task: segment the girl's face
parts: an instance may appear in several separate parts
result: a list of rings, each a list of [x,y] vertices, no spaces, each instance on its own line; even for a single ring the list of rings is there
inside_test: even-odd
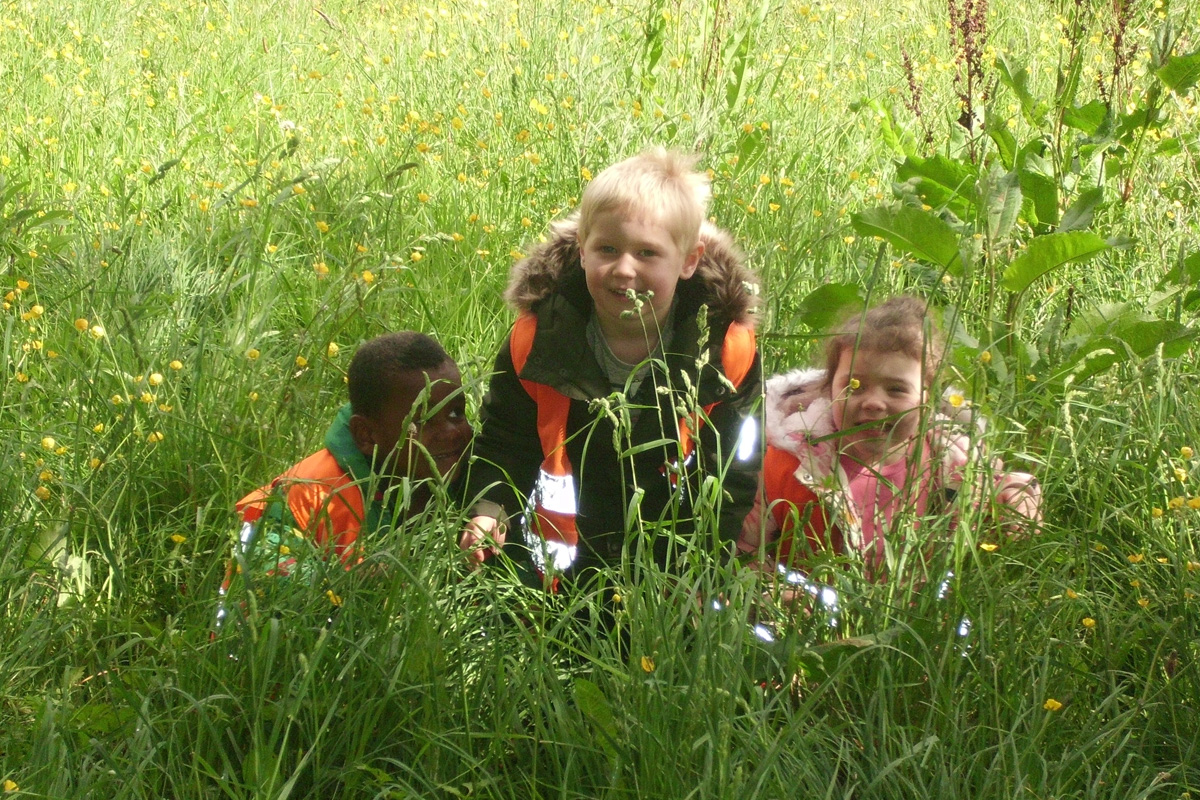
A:
[[[867,465],[888,466],[906,456],[909,444],[917,435],[921,421],[921,409],[927,400],[921,361],[900,352],[883,353],[869,350],[846,348],[842,353],[832,380],[833,418],[835,428],[842,431],[861,427],[840,439],[842,452]]]

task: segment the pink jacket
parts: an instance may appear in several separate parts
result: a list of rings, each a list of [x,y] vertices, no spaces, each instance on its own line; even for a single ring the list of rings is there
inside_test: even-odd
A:
[[[843,555],[866,554],[869,544],[864,541],[861,513],[849,492],[847,475],[841,466],[832,415],[832,400],[825,385],[825,370],[801,369],[773,377],[766,382],[765,424],[768,449],[762,487],[744,526],[738,549],[749,553],[781,537],[785,556],[794,532],[789,529],[789,520],[809,518],[806,534],[811,544],[827,547]],[[968,487],[969,503],[991,500],[1036,523],[1039,518],[1040,495],[1036,480],[1030,474],[1005,471],[1002,461],[994,458],[981,469],[986,459],[978,434],[982,432],[982,421],[973,419],[968,407],[955,408],[945,401],[929,424],[921,452],[926,467],[919,471],[919,479],[927,483],[920,489],[956,499],[962,496],[967,475],[980,476]],[[800,505],[815,499],[820,505],[821,515],[807,514]],[[792,475],[773,474],[771,470],[792,469]],[[967,468],[975,461],[975,471]],[[967,435],[974,428],[976,436]]]

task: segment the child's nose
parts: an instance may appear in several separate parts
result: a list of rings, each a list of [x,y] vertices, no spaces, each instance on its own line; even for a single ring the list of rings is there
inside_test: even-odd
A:
[[[636,277],[636,272],[635,266],[636,260],[632,253],[623,253],[618,258],[614,268],[614,274],[625,277]]]
[[[864,409],[881,410],[886,409],[886,404],[882,393],[872,389],[863,393],[861,397],[861,404]]]

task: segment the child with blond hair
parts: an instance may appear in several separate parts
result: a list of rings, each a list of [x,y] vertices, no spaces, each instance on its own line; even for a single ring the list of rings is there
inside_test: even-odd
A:
[[[496,360],[466,490],[475,508],[459,545],[477,562],[507,543],[509,553],[555,575],[618,563],[631,526],[665,567],[674,542],[685,541],[697,529],[696,499],[706,476],[717,478],[719,514],[716,537],[731,546],[753,501],[759,460],[754,412],[761,392],[760,366],[753,333],[754,278],[728,236],[705,220],[709,180],[694,169],[694,157],[655,148],[605,169],[584,191],[578,213],[551,226],[549,237],[514,267],[505,297],[519,315]],[[519,539],[507,530],[509,519],[519,523],[528,554],[513,546]]]
[[[923,519],[952,512],[960,494],[968,493],[972,502],[986,503],[1009,531],[1033,530],[1040,518],[1040,489],[1031,474],[1005,471],[998,458],[975,470],[984,479],[964,486],[969,463],[982,455],[961,424],[935,409],[934,378],[943,359],[944,345],[923,301],[900,295],[845,322],[828,341],[825,369],[797,370],[768,380],[766,392],[766,450],[759,497],[744,526],[738,546],[743,553],[758,553],[766,562],[781,565],[784,573],[820,552],[861,557],[867,577],[882,578]]]

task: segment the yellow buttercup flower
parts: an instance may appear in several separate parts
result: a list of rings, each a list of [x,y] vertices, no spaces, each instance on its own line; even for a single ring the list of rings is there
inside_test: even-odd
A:
[[[177,360],[172,360],[169,364],[169,368],[175,371],[180,371],[183,367],[182,361]]]
[[[162,374],[156,372],[149,375],[148,382],[150,386],[157,386],[161,384],[164,379]]]
[[[78,331],[82,332],[86,331],[89,327],[89,321],[85,318],[77,318],[74,322],[74,326]]]
[[[307,359],[303,355],[295,357],[295,365],[301,368],[306,367],[308,363]]]
[[[1092,629],[1095,627],[1096,623],[1095,619],[1088,617],[1084,617],[1081,622],[1082,626],[1088,629]]]
[[[1193,457],[1194,453],[1193,449],[1189,446],[1182,446],[1180,450],[1181,457],[1185,459],[1190,459]]]
[[[1047,711],[1056,712],[1063,708],[1063,704],[1054,698],[1049,698],[1043,703],[1043,708]]]
[[[652,657],[643,655],[640,660],[640,665],[644,672],[648,673],[652,673],[655,671],[656,667],[655,663]]]
[[[334,342],[329,342],[327,346],[326,353],[327,357],[331,359],[336,357],[340,349],[339,345]]]
[[[259,350],[255,348],[250,348],[246,353],[246,357],[250,360],[255,360],[259,358],[261,354]]]
[[[176,533],[170,536],[170,540],[176,544],[180,544],[184,543],[187,539],[187,537],[181,534]]]

